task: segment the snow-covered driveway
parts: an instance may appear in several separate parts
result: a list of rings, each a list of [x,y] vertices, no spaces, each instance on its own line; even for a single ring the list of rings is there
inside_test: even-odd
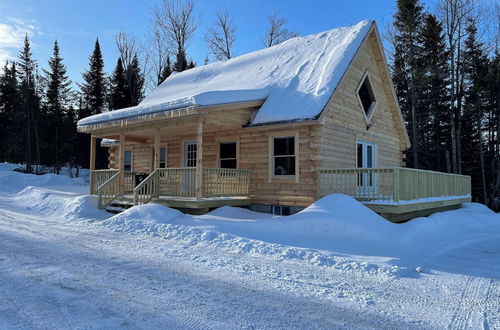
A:
[[[361,256],[325,251],[307,252],[311,257],[297,257],[301,250],[290,246],[233,238],[215,244],[214,233],[205,241],[178,239],[174,232],[182,232],[183,225],[162,227],[166,236],[148,226],[134,233],[111,230],[103,219],[108,215],[96,213],[92,220],[76,219],[66,213],[53,212],[49,205],[58,200],[81,200],[74,195],[41,189],[0,192],[0,329],[151,328],[183,329],[232,328],[297,328],[367,328],[400,329],[405,328],[500,329],[500,233],[489,230],[470,230],[471,235],[438,254],[421,254],[401,260],[367,255]],[[36,192],[48,208],[27,209],[25,201],[34,198]],[[412,234],[425,226],[411,224]],[[274,251],[278,254],[260,253],[256,246],[263,251]],[[471,209],[471,215],[477,216],[479,211]],[[421,272],[414,271],[417,266],[423,267]],[[82,197],[81,204],[85,206],[86,197]],[[241,244],[233,249],[230,244]],[[457,235],[451,229],[448,235]]]

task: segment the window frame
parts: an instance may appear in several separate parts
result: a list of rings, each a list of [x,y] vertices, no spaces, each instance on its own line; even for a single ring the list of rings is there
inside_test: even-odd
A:
[[[125,149],[123,152],[123,158],[124,156],[123,163],[123,171],[128,172],[132,172],[133,170],[133,149]],[[125,156],[127,152],[130,152],[130,163],[126,163],[126,156]],[[131,169],[127,170],[124,168],[128,165],[130,165],[130,168]]]
[[[300,171],[299,164],[299,157],[300,153],[299,146],[299,131],[286,131],[282,132],[269,134],[268,147],[269,154],[268,157],[268,173],[269,171],[268,182],[270,183],[274,180],[286,181],[291,182],[299,183],[299,175]],[[284,138],[288,137],[294,137],[294,153],[293,157],[295,157],[295,175],[275,175],[275,161],[276,157],[284,157],[284,155],[276,156],[274,154],[274,142],[275,138]],[[285,157],[291,157],[289,154]]]
[[[355,93],[359,103],[361,111],[363,112],[364,117],[367,124],[369,124],[378,105],[377,99],[375,95],[375,91],[374,90],[372,80],[371,73],[366,69],[356,89]],[[374,100],[370,106],[367,113],[364,108],[363,103],[359,95],[359,92],[365,81],[368,81],[369,86],[368,86],[371,90],[372,96]]]
[[[235,159],[236,161],[236,168],[234,169],[239,169],[240,165],[239,156],[239,137],[233,138],[235,137],[231,138],[228,138],[216,139],[216,152],[217,158],[216,163],[218,168],[222,168],[221,165],[221,161],[224,160],[230,160]],[[220,155],[220,145],[224,143],[235,143],[236,153],[235,158],[221,158]]]
[[[182,153],[181,158],[182,156],[182,162],[181,160],[182,166],[180,167],[187,167],[191,168],[196,167],[196,163],[197,157],[195,157],[195,165],[193,166],[188,166],[188,156],[187,149],[188,145],[194,144],[196,147],[196,156],[198,152],[197,147],[197,142],[194,140],[184,140],[182,144]]]

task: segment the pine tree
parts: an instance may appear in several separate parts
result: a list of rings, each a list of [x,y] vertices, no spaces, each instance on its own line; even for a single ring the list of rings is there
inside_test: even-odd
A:
[[[393,78],[403,114],[408,125],[408,129],[411,143],[411,159],[407,159],[407,164],[419,169],[419,154],[418,105],[418,99],[419,85],[422,73],[420,60],[418,56],[421,46],[421,34],[424,14],[422,5],[419,0],[397,0],[397,10],[394,16],[395,35],[393,40],[395,53],[394,58],[394,67]]]
[[[93,52],[89,58],[89,69],[82,75],[84,82],[80,87],[83,95],[83,102],[85,113],[81,115],[84,117],[101,113],[105,109],[106,93],[106,81],[104,71],[104,63],[98,39],[96,39]]]
[[[464,64],[463,69],[465,79],[464,84],[465,92],[463,122],[461,138],[462,138],[464,173],[472,176],[473,193],[482,203],[486,203],[487,197],[487,192],[484,151],[485,145],[483,137],[484,133],[483,123],[485,118],[484,114],[486,109],[487,89],[487,84],[485,79],[488,73],[488,59],[482,43],[478,40],[476,24],[473,20],[469,20],[466,29],[468,36],[464,44]]]
[[[60,56],[57,40],[54,42],[53,56],[48,60],[50,70],[43,70],[48,84],[46,94],[46,99],[47,111],[50,119],[50,123],[48,126],[54,128],[54,155],[53,162],[55,173],[59,174],[60,165],[61,147],[62,142],[61,137],[61,125],[66,115],[66,108],[69,100],[71,88],[70,87],[71,82],[66,74],[66,68],[62,61],[64,61]]]
[[[179,48],[177,53],[176,56],[176,60],[175,65],[174,67],[176,72],[181,72],[187,69],[188,69],[188,63],[186,57],[185,51],[183,49]]]
[[[128,97],[127,102],[129,107],[137,105],[144,97],[144,83],[145,79],[141,70],[137,54],[133,58],[129,66],[126,71],[126,76],[127,78],[126,85],[128,92]]]
[[[110,79],[109,98],[109,109],[114,110],[124,108],[128,106],[127,98],[128,94],[127,85],[127,81],[123,65],[121,58],[118,58],[116,66],[114,70]]]
[[[420,87],[419,116],[419,126],[421,149],[420,157],[422,168],[440,171],[449,171],[446,164],[446,155],[450,150],[449,136],[448,111],[450,106],[448,92],[448,55],[444,38],[443,29],[441,24],[434,15],[428,14],[425,17],[425,21],[422,33],[422,47],[420,55],[424,71],[423,76],[422,83]]]
[[[159,85],[172,74],[172,67],[171,62],[169,57],[167,57],[167,59],[160,76],[158,78],[158,85]]]
[[[22,160],[18,153],[19,143],[18,132],[23,126],[23,114],[20,110],[19,104],[20,100],[19,97],[17,76],[15,63],[13,62],[9,65],[7,61],[3,69],[3,74],[0,75],[0,140],[3,146],[0,150],[0,157],[5,161],[18,162]]]
[[[40,165],[40,148],[38,126],[39,102],[39,95],[37,94],[36,77],[37,63],[32,57],[31,47],[28,36],[26,33],[23,48],[19,55],[19,61],[18,70],[20,82],[20,107],[24,113],[25,146],[24,151],[25,154],[26,172],[32,172],[33,154],[33,150],[35,150],[36,162]]]

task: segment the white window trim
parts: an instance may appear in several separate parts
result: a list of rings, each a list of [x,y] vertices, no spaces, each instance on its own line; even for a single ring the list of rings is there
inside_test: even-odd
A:
[[[124,160],[123,163],[123,169],[125,172],[125,164],[126,166],[125,159],[125,153],[128,151],[130,151],[131,155],[130,168],[129,172],[133,172],[134,165],[133,167],[134,159],[134,154],[133,149],[125,149],[123,153]]]
[[[377,162],[378,146],[375,142],[362,139],[356,139],[356,147],[355,145],[356,151],[356,161],[355,166],[357,169],[358,160],[357,145],[360,144],[367,145],[371,145],[373,148],[373,157],[372,162],[373,160],[373,167],[371,168],[376,168],[377,166]]]
[[[151,163],[150,168],[151,166],[151,171],[152,173],[155,169],[155,150],[154,145],[151,149]],[[168,157],[167,159],[168,149],[167,144],[160,144],[159,149],[164,148],[165,150],[165,168],[168,168]],[[159,165],[161,164],[160,160],[158,161]],[[159,158],[161,154],[161,152],[160,151]],[[159,168],[161,168],[160,166]]]
[[[223,138],[217,138],[215,139],[216,145],[216,163],[218,168],[221,168],[220,149],[220,144],[223,143],[235,142],[236,144],[236,169],[240,169],[240,154],[239,150],[240,148],[240,144],[239,137],[225,137]]]
[[[373,116],[373,114],[376,110],[378,106],[377,98],[375,96],[375,91],[374,89],[372,76],[370,72],[366,69],[357,87],[355,92],[357,100],[358,100],[360,108],[364,116],[367,125],[369,125]],[[372,103],[369,109],[367,114],[364,109],[363,104],[359,96],[359,91],[363,84],[366,79],[368,79],[375,101]]]
[[[187,141],[183,141],[182,146],[182,166],[180,167],[187,167],[187,146],[188,144],[192,144],[197,145],[197,142],[194,140],[185,140]],[[198,153],[198,150],[197,151]]]
[[[299,154],[300,156],[299,147],[299,131],[288,131],[286,132],[273,133],[269,135],[268,146],[268,173],[269,171],[268,182],[270,183],[274,180],[294,180],[296,184],[299,183],[299,175],[300,171],[299,166]],[[295,175],[275,175],[274,172],[275,166],[274,159],[275,161],[274,150],[274,139],[282,137],[294,137],[294,145],[295,167]]]

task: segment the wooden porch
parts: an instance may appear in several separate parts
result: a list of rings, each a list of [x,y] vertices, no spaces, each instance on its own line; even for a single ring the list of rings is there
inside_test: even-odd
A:
[[[319,169],[318,198],[336,193],[349,195],[362,202],[368,207],[388,219],[395,222],[404,221],[419,216],[425,216],[435,212],[457,208],[463,203],[471,202],[471,176],[458,175],[432,171],[396,167],[389,168]]]
[[[186,209],[202,209],[218,207],[223,205],[240,206],[246,206],[250,204],[249,194],[250,186],[250,170],[245,170],[214,168],[202,168],[200,173],[193,167],[184,168],[168,168],[156,169],[137,185],[135,184],[136,172],[121,171],[112,169],[91,171],[91,179],[90,194],[98,196],[98,208],[103,209],[117,199],[128,200],[134,205],[146,204],[150,202],[156,202],[171,207]],[[123,176],[124,185],[120,184],[120,176]]]

